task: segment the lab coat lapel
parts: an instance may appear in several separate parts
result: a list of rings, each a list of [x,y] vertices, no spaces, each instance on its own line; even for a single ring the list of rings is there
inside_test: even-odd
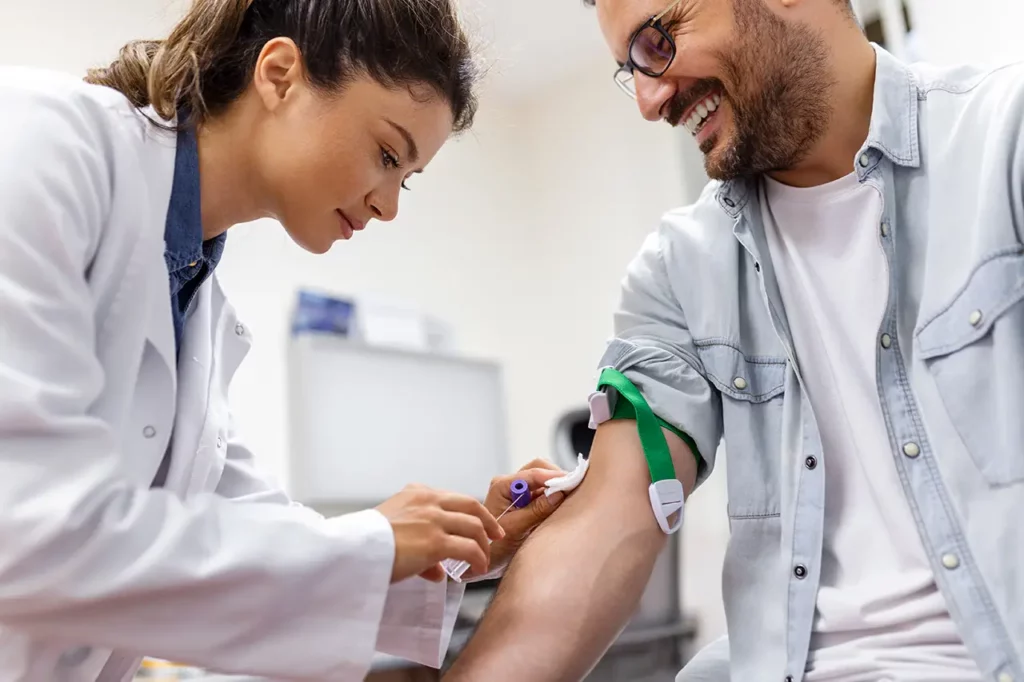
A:
[[[164,243],[162,239],[154,239],[146,238],[141,245],[144,252],[144,258],[133,259],[135,264],[145,269],[146,285],[146,336],[148,341],[156,350],[171,377],[172,387],[176,387],[176,362],[175,341],[169,290],[169,276],[163,256]]]
[[[170,462],[166,484],[167,488],[187,497],[193,490],[192,480],[203,477],[196,475],[206,466],[204,462],[216,456],[214,452],[210,452],[212,445],[202,439],[207,420],[210,379],[213,365],[211,297],[211,288],[208,282],[199,288],[183,332],[177,370],[178,391]]]

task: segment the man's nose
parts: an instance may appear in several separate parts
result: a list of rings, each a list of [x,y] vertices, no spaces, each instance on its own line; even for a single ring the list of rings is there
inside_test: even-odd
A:
[[[654,122],[661,120],[664,106],[675,93],[674,86],[668,81],[662,78],[653,78],[637,71],[634,75],[634,83],[636,90],[636,99],[641,113],[646,120]]]

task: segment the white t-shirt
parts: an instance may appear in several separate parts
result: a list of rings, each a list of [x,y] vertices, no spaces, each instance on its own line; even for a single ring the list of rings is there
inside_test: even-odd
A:
[[[879,331],[888,298],[888,267],[880,241],[882,195],[852,174],[831,183],[813,188],[793,188],[766,178],[762,185],[762,210],[769,249],[794,342],[801,373],[820,429],[825,485],[824,540],[819,591],[807,682],[967,682],[981,679],[976,664],[970,659],[935,582],[898,476],[879,401],[876,377]]]

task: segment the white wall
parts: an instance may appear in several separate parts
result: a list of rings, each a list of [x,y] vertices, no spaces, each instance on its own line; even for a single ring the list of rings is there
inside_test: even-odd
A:
[[[920,49],[920,59],[946,65],[968,62],[993,64],[1024,59],[1024,40],[1021,36],[1021,29],[1024,25],[1024,3],[1019,0],[973,0],[969,4],[958,0],[907,0]]]

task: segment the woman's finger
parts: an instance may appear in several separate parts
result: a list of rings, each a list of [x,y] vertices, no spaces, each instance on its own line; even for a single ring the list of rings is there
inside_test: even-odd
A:
[[[445,579],[446,574],[442,565],[438,563],[420,574],[420,577],[432,582],[441,582]]]
[[[488,572],[489,552],[485,552],[476,541],[456,535],[447,535],[443,543],[443,552],[447,558],[469,563],[474,573],[482,575]]]
[[[504,531],[491,512],[480,502],[467,496],[454,494],[450,494],[441,499],[440,505],[443,510],[451,512],[457,512],[478,518],[482,523],[487,537],[493,540],[501,539],[504,535]]]
[[[527,534],[551,515],[558,507],[565,498],[565,494],[561,492],[556,492],[549,496],[542,494],[533,499],[525,508],[511,512],[501,520],[511,538],[519,538]]]
[[[561,471],[560,467],[544,459],[537,458],[528,463],[522,467],[521,467],[519,471],[524,471],[530,469],[545,469]]]
[[[456,512],[445,512],[441,522],[442,529],[449,535],[455,535],[474,540],[488,556],[490,541],[479,518],[467,514]]]
[[[567,474],[569,472],[559,469],[535,468],[521,470],[513,475],[501,477],[495,481],[495,485],[501,486],[502,494],[511,501],[510,485],[516,480],[524,480],[532,491],[542,488],[547,481]]]

